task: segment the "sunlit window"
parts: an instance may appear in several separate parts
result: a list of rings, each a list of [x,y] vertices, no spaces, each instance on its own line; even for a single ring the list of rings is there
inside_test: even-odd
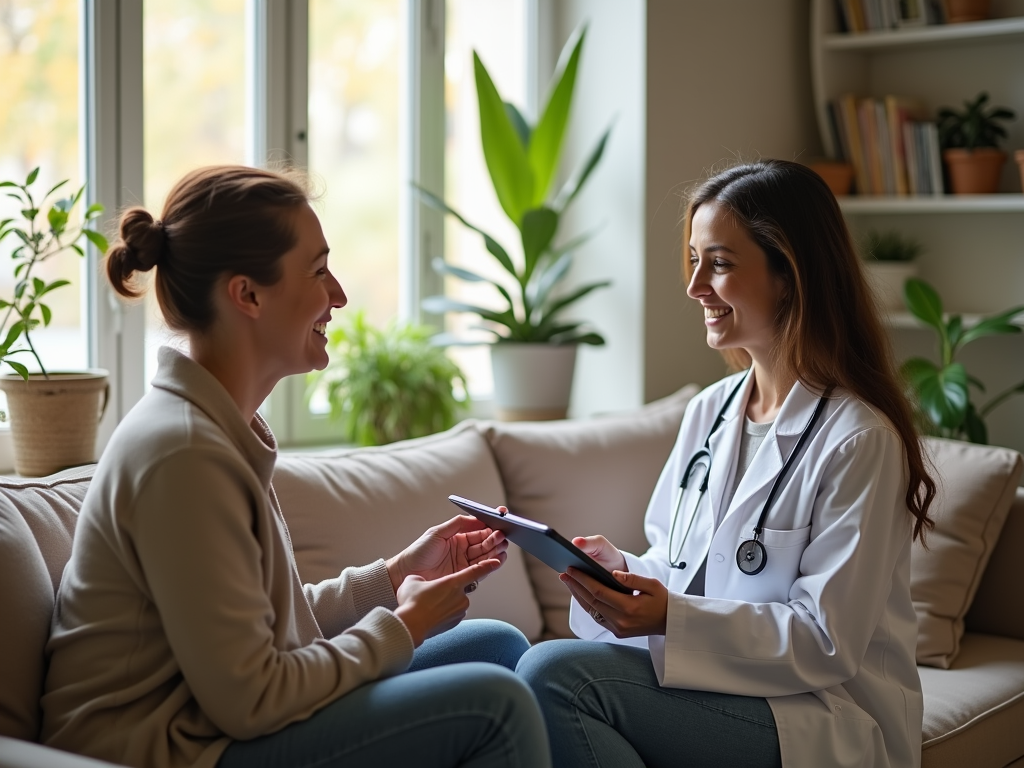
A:
[[[79,68],[80,0],[0,0],[0,82],[3,92],[0,114],[0,180],[24,181],[34,167],[42,168],[33,189],[43,193],[65,178],[70,180],[57,196],[76,190],[81,183],[79,136]],[[73,252],[66,252],[37,267],[34,275],[49,281],[63,278],[73,282],[51,295],[52,325],[32,332],[32,342],[47,369],[80,369],[87,366],[87,343],[83,307],[84,284],[82,260]],[[0,245],[0,297],[10,299],[15,282],[10,254],[18,241],[9,236]],[[0,199],[0,219],[19,217],[19,205],[4,195]],[[34,370],[39,370],[35,360],[28,354],[14,358]],[[5,332],[11,321],[5,311],[0,313]],[[81,215],[82,204],[74,212]]]
[[[450,205],[468,220],[493,236],[513,254],[518,250],[519,232],[503,213],[492,187],[481,149],[472,52],[478,51],[500,94],[526,112],[526,17],[525,0],[448,0],[446,7],[445,92],[446,109],[445,196]],[[445,257],[450,263],[464,266],[487,277],[500,278],[506,274],[485,249],[480,237],[448,217],[445,230]],[[451,353],[467,376],[471,397],[488,397],[493,389],[488,350],[484,346],[452,348]],[[453,298],[485,306],[494,305],[495,296],[490,286],[449,279],[445,292]],[[464,338],[490,339],[494,336],[470,329],[479,319],[471,315],[448,315],[446,329]]]
[[[188,171],[207,164],[246,163],[246,0],[144,0],[144,147],[145,205],[158,217],[172,185]],[[146,382],[151,380],[156,368],[156,350],[161,344],[180,344],[182,340],[170,335],[160,315],[154,293],[147,294],[146,343]]]

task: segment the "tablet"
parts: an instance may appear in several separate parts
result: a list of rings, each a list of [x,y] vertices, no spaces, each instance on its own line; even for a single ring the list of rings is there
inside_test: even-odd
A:
[[[510,513],[502,514],[495,509],[455,495],[449,495],[449,500],[493,529],[502,531],[508,539],[539,559],[559,573],[566,572],[568,567],[575,567],[609,588],[621,593],[632,595],[633,590],[620,584],[610,572],[588,555],[548,526]]]

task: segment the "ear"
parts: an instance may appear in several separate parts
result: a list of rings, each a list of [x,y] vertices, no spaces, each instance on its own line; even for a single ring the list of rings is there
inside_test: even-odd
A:
[[[262,287],[246,275],[234,275],[227,280],[226,287],[227,299],[230,306],[248,318],[256,319],[260,316],[262,308],[260,291]]]

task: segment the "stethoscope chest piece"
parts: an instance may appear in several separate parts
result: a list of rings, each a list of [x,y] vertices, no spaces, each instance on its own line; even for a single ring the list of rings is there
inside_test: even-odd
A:
[[[757,575],[765,568],[767,560],[765,548],[757,539],[750,539],[741,543],[737,551],[736,558],[736,562],[740,571],[747,575]]]

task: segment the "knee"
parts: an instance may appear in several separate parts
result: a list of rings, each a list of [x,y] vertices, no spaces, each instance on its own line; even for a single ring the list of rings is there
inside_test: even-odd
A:
[[[579,644],[586,641],[560,640],[552,640],[539,643],[528,650],[520,659],[515,672],[526,681],[538,696],[542,690],[557,685],[566,675],[570,675],[581,652],[589,649],[585,646],[580,649]]]
[[[494,649],[497,663],[509,670],[515,670],[517,663],[530,647],[530,643],[519,629],[502,621],[490,619],[478,619],[472,621],[474,630],[485,643],[487,647]]]

